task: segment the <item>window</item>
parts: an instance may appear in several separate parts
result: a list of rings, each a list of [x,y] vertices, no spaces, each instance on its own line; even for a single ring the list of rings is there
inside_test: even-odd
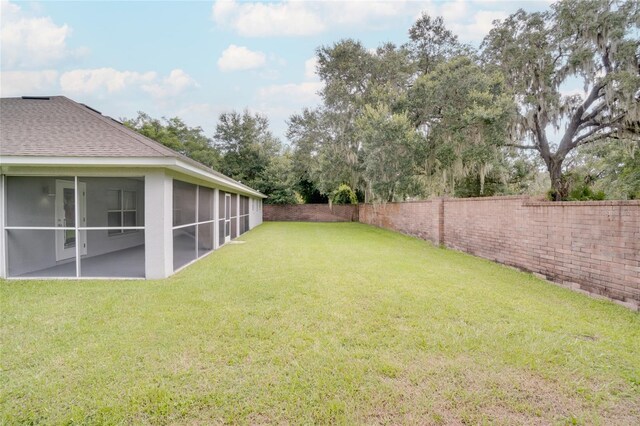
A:
[[[108,227],[133,227],[137,226],[137,196],[136,191],[117,189],[107,190],[107,223]],[[123,234],[127,232],[136,232],[135,230],[113,229],[108,229],[108,236]]]

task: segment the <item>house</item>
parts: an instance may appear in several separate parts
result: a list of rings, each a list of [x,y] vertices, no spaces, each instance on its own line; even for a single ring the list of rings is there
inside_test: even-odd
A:
[[[62,96],[43,97],[3,98],[0,102],[0,278],[99,277],[164,278],[225,244],[261,223],[263,194],[213,170],[129,129],[120,123],[91,108]]]

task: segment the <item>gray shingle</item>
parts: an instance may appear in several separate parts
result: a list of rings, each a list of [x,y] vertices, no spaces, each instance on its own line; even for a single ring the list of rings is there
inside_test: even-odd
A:
[[[90,108],[62,96],[37,98],[0,98],[0,156],[65,157],[111,157],[115,158],[136,157],[166,157],[179,159],[203,170],[255,192],[256,191],[219,173],[138,133]]]
[[[4,98],[0,100],[0,153],[7,156],[124,157],[175,157],[180,155],[167,148],[84,106],[65,97],[57,96],[48,98]]]

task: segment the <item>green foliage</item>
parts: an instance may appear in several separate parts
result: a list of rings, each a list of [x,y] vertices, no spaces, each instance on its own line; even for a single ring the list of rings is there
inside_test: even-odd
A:
[[[608,199],[640,199],[640,141],[624,140],[615,144],[611,144],[603,142],[581,147],[574,161],[575,165],[571,173],[565,174],[571,188],[587,186],[594,193],[604,193]]]
[[[508,140],[507,128],[514,107],[511,98],[504,90],[504,81],[501,73],[485,69],[476,63],[471,56],[459,56],[448,61],[440,63],[433,71],[418,78],[410,94],[411,104],[414,112],[416,125],[424,130],[426,141],[420,153],[422,179],[429,192],[440,195],[447,194],[454,195],[456,186],[470,176],[479,182],[479,195],[484,194],[484,182],[488,172],[502,168],[504,161],[504,154],[501,148]]]
[[[179,117],[156,119],[151,117],[147,114],[143,112],[138,112],[138,116],[134,119],[127,119],[123,120],[123,124],[128,127],[147,137],[156,141],[179,153],[195,160],[214,169],[218,169],[221,163],[221,156],[219,151],[213,145],[212,140],[205,136],[201,127],[188,127]]]
[[[268,196],[268,198],[264,200],[265,204],[298,204],[298,199],[294,191],[290,173],[292,160],[289,152],[282,155],[272,157],[267,166],[254,183],[256,189]]]
[[[304,179],[298,181],[295,185],[295,189],[300,196],[303,203],[314,204],[326,204],[328,201],[328,197],[320,192],[314,183],[308,180]]]
[[[590,187],[584,184],[571,190],[569,194],[568,201],[579,201],[600,200],[604,200],[606,197],[605,192],[601,191],[594,192]]]
[[[251,187],[257,187],[259,183],[264,184],[266,171],[272,159],[278,156],[281,149],[281,143],[270,132],[267,118],[258,114],[251,115],[246,109],[243,113],[234,112],[221,113],[214,137],[215,145],[223,155],[224,160],[220,165],[220,172]],[[271,173],[271,177],[278,174]]]
[[[423,13],[409,30],[410,41],[407,46],[421,73],[425,74],[433,71],[437,65],[454,57],[462,54],[469,50],[469,48],[459,43],[457,35],[454,34],[444,26],[444,22],[442,17],[431,18],[428,14]]]
[[[140,111],[135,119],[124,120],[125,125],[152,139],[182,154],[219,171],[230,177],[262,192],[269,197],[264,203],[281,204],[298,203],[294,188],[291,153],[282,151],[281,142],[270,133],[268,121],[265,117],[245,111],[242,113],[232,112],[220,114],[214,140],[207,138],[200,127],[190,128],[178,118],[164,119],[155,119]]]
[[[358,200],[356,194],[351,187],[345,184],[341,184],[332,194],[332,204],[357,204]]]
[[[325,105],[316,110],[304,110],[301,114],[292,116],[289,122],[288,136],[294,147],[294,171],[299,177],[299,181],[311,182],[321,194],[327,195],[343,182],[355,190],[367,193],[366,167],[363,162],[363,137],[357,122],[368,105],[385,104],[392,110],[401,110],[406,102],[406,93],[415,69],[407,50],[388,43],[381,46],[374,52],[369,51],[359,42],[350,39],[317,49],[318,65],[318,74],[325,84],[321,94]]]
[[[487,64],[497,67],[502,71],[518,107],[511,126],[514,145],[536,151],[544,161],[550,176],[553,192],[557,199],[567,198],[569,188],[563,176],[567,171],[566,157],[578,147],[598,141],[614,141],[626,137],[637,138],[640,133],[640,105],[638,101],[640,40],[637,36],[640,9],[639,2],[632,0],[615,2],[600,0],[564,0],[554,3],[549,11],[528,13],[520,10],[495,26],[483,42],[483,56]],[[562,92],[576,78],[583,79],[585,95],[567,95]],[[557,143],[548,139],[547,133],[551,128],[559,129],[563,122],[564,132]]]
[[[414,162],[416,149],[421,140],[416,133],[412,124],[405,113],[392,113],[387,106],[379,104],[376,108],[366,105],[363,113],[356,122],[359,137],[362,142],[361,154],[363,169],[363,177],[367,183],[366,189],[369,201],[393,201],[397,196],[401,199],[410,192],[414,177]]]

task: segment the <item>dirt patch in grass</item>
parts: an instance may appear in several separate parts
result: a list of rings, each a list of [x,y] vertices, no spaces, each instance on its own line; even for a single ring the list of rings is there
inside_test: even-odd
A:
[[[362,416],[364,423],[457,425],[490,423],[503,425],[600,424],[633,425],[640,416],[640,400],[619,399],[600,404],[575,394],[571,386],[564,386],[561,382],[508,366],[480,365],[468,356],[449,358],[441,356],[433,356],[425,360],[408,365],[395,377],[382,377],[383,385],[389,395],[393,395],[392,401],[379,400],[373,402],[371,411]],[[591,382],[587,393],[594,395],[603,391],[596,382]]]

